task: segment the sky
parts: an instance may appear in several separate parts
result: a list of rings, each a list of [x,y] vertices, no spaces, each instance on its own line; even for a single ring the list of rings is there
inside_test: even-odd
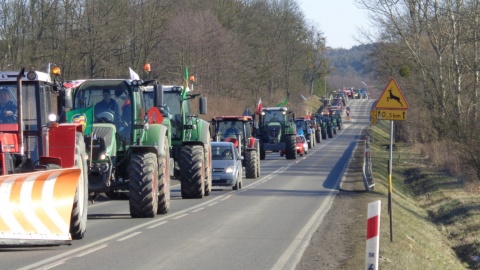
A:
[[[296,0],[306,17],[307,21],[312,22],[319,30],[323,32],[326,38],[326,45],[333,48],[342,48],[349,49],[353,46],[360,45],[362,44],[354,39],[356,38],[361,40],[361,36],[358,29],[372,29],[371,24],[368,19],[367,11],[363,9],[358,8],[354,0]]]

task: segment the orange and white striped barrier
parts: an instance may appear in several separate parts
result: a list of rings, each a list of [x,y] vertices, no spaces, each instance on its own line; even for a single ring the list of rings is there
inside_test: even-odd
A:
[[[77,168],[72,168],[0,176],[0,245],[37,245],[60,244],[68,243],[71,241],[70,230],[70,224],[75,192],[81,176],[81,170]]]
[[[380,219],[381,201],[379,200],[368,204],[367,230],[366,251],[366,261],[365,270],[378,270],[379,252],[379,246],[380,234],[379,236],[380,228]]]

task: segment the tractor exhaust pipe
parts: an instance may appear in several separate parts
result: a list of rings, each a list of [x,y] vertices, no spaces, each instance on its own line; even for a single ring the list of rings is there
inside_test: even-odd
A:
[[[22,103],[23,105],[22,99],[23,101],[22,92],[22,85],[21,81],[24,75],[25,68],[22,68],[22,69],[18,75],[17,78],[17,119],[19,134],[18,134],[20,150],[20,155],[24,156],[25,155],[24,148],[24,134],[23,115],[23,110]]]

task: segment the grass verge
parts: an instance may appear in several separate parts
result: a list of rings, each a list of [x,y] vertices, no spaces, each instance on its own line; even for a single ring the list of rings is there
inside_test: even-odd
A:
[[[479,220],[480,206],[478,194],[465,191],[465,183],[449,175],[441,168],[435,168],[429,165],[429,161],[421,155],[420,151],[412,146],[396,143],[393,153],[392,180],[393,191],[392,196],[392,233],[390,233],[390,217],[388,213],[388,166],[389,152],[386,148],[389,142],[389,121],[380,121],[370,132],[373,138],[371,146],[371,153],[374,177],[376,185],[371,195],[381,199],[382,203],[380,242],[380,268],[385,269],[480,269],[480,263],[480,224]]]

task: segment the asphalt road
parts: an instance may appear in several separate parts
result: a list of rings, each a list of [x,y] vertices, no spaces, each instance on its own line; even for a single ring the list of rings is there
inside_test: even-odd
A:
[[[360,131],[369,123],[368,114],[373,100],[349,100],[352,120],[344,123],[343,129],[332,139],[328,139],[310,149],[308,154],[293,160],[282,159],[278,153],[268,153],[266,160],[261,162],[261,177],[257,179],[244,179],[244,189],[235,192],[230,188],[215,188],[211,195],[200,200],[182,200],[178,186],[172,186],[172,199],[169,213],[152,219],[132,219],[129,214],[128,201],[100,201],[89,207],[88,227],[85,239],[73,242],[71,246],[22,248],[0,248],[1,269],[278,269],[293,269],[301,257],[312,235],[329,209],[338,190],[340,181],[359,137]]]

